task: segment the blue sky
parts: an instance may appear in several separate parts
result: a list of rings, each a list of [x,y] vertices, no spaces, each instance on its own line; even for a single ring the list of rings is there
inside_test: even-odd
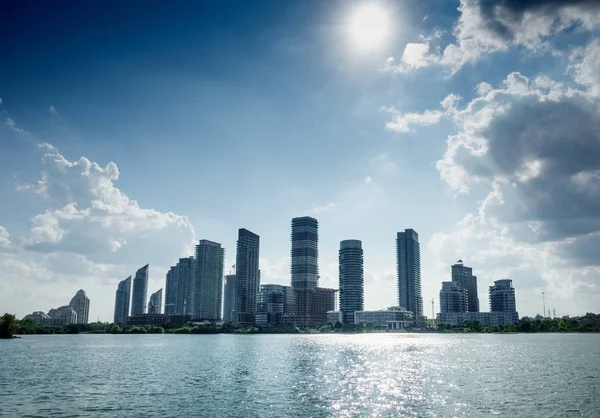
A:
[[[111,320],[116,283],[150,262],[151,292],[164,286],[164,273],[181,256],[191,254],[193,242],[205,238],[224,243],[228,265],[233,264],[237,228],[245,227],[261,235],[262,283],[289,283],[289,224],[292,216],[311,215],[320,220],[321,285],[337,288],[337,253],[340,239],[362,239],[365,251],[366,307],[375,308],[395,304],[395,233],[409,227],[418,231],[421,243],[423,295],[429,316],[432,297],[437,310],[440,281],[449,279],[449,266],[460,257],[478,273],[481,306],[487,306],[487,288],[496,278],[513,278],[522,316],[541,312],[541,292],[547,292],[549,305],[562,315],[597,310],[600,300],[598,247],[600,220],[595,202],[600,178],[598,112],[600,89],[600,7],[588,2],[545,2],[487,1],[364,1],[184,2],[176,4],[137,2],[10,3],[0,21],[0,37],[4,56],[0,66],[0,307],[20,315],[65,304],[82,287],[92,300],[90,317]],[[376,11],[374,26],[387,28],[368,46],[361,45],[373,28],[353,29]]]

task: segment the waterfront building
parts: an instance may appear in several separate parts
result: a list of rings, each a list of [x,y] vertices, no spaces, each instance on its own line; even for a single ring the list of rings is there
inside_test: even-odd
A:
[[[396,241],[398,296],[399,306],[405,307],[408,311],[413,312],[415,318],[423,316],[423,304],[421,290],[420,246],[417,232],[412,229],[407,229],[403,232],[398,232]]]
[[[440,312],[444,313],[447,312],[468,312],[467,305],[468,301],[467,296],[467,291],[463,288],[459,286],[457,282],[452,281],[442,282],[442,288],[439,295],[440,301]]]
[[[517,312],[516,308],[515,291],[512,285],[512,280],[508,279],[494,281],[494,285],[489,287],[489,293],[490,311],[495,312]]]
[[[256,325],[261,326],[265,326],[282,325],[284,317],[292,313],[293,306],[289,304],[293,299],[293,288],[289,286],[278,285],[274,284],[265,284],[260,287],[261,289],[259,294],[256,318]]]
[[[305,288],[299,288],[293,289],[295,309],[295,315],[285,319],[285,323],[292,323],[301,328],[318,328],[327,324],[327,312],[335,310],[336,295],[337,289],[320,288],[318,287],[313,289]]]
[[[71,300],[69,304],[77,314],[77,324],[87,324],[88,322],[89,312],[90,300],[87,296],[85,291],[81,289],[75,295]]]
[[[166,281],[165,304],[165,314],[172,315],[191,315],[192,309],[192,289],[196,266],[194,257],[188,257],[186,258],[180,258],[178,263],[167,272]]]
[[[37,324],[38,325],[43,325],[50,317],[45,313],[41,311],[36,311],[32,313],[27,315],[22,319],[25,320],[30,320]]]
[[[72,307],[66,305],[58,308],[52,309],[48,312],[49,319],[44,323],[51,326],[64,326],[77,323],[77,314]]]
[[[162,310],[162,297],[163,289],[161,288],[150,296],[148,308],[148,314],[161,314]]]
[[[127,322],[128,326],[140,325],[163,326],[170,326],[179,327],[183,326],[187,324],[191,321],[191,315],[183,315],[153,314],[150,313],[148,314],[133,315],[128,317]]]
[[[235,296],[236,276],[235,274],[225,275],[224,295],[223,300],[223,320],[226,322],[231,322],[233,319],[232,313],[234,309],[235,303]]]
[[[135,315],[142,314],[146,313],[146,308],[147,294],[148,284],[149,266],[148,264],[136,271],[135,277],[133,281],[132,297],[131,306],[131,315]]]
[[[233,317],[235,325],[253,325],[255,322],[255,317],[257,305],[257,298],[260,287],[259,262],[259,255],[260,239],[258,235],[244,228],[238,230],[238,235],[236,259],[236,280],[234,314]]]
[[[221,318],[224,260],[225,252],[220,243],[207,240],[200,240],[196,248],[196,267],[193,284],[193,308],[192,315],[194,319],[200,319],[212,321],[219,321]]]
[[[391,307],[385,310],[365,311],[356,311],[354,314],[354,322],[356,325],[360,325],[369,323],[374,325],[375,327],[387,329],[406,329],[411,327],[415,324],[415,319],[412,312],[400,307]]]
[[[119,283],[117,288],[115,301],[114,322],[115,324],[124,325],[127,323],[127,319],[129,315],[130,305],[131,283],[132,279],[130,275],[128,278],[124,280]]]
[[[462,288],[466,291],[467,303],[467,312],[479,312],[480,310],[477,285],[477,277],[472,274],[472,268],[465,266],[462,260],[458,260],[457,263],[451,266],[452,281],[458,284],[458,286]]]
[[[319,272],[318,267],[318,221],[314,218],[306,216],[293,218],[291,224],[291,283],[293,288],[302,288],[313,289],[318,287]]]
[[[482,325],[496,326],[503,325],[514,324],[518,323],[518,313],[514,312],[446,312],[437,314],[437,324],[456,326],[460,326],[466,322],[476,322]]]
[[[339,259],[339,287],[340,309],[342,313],[342,323],[347,324],[353,324],[355,319],[354,312],[364,310],[364,283],[363,252],[361,240],[346,240],[340,242]]]
[[[341,325],[342,321],[342,312],[338,310],[332,310],[327,312],[327,324],[333,327],[339,322]]]

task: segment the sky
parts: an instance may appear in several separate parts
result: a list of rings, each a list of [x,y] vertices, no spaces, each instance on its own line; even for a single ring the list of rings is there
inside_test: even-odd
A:
[[[450,266],[460,258],[478,275],[480,305],[487,311],[489,286],[497,279],[512,278],[520,316],[541,314],[543,291],[546,307],[561,316],[600,311],[600,2],[589,0],[440,0],[272,1],[240,2],[230,0],[165,2],[116,1],[4,2],[0,25],[0,309],[21,316],[66,304],[79,288],[90,296],[90,320],[112,321],[117,283],[150,262],[149,294],[165,286],[165,273],[180,257],[189,256],[200,238],[221,242],[226,250],[226,272],[234,264],[237,228],[247,228],[261,236],[260,261],[262,283],[290,284],[290,220],[296,216],[314,216],[319,220],[320,286],[338,288],[338,253],[340,240],[361,239],[364,251],[366,310],[397,305],[395,233],[411,227],[419,233],[424,313],[438,312],[440,282],[450,280]]]

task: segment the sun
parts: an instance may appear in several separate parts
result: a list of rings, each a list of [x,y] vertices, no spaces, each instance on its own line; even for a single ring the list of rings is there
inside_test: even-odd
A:
[[[354,10],[350,17],[348,24],[348,29],[351,40],[357,48],[366,50],[380,47],[387,38],[389,34],[389,23],[388,14],[378,3],[368,3],[360,6]]]

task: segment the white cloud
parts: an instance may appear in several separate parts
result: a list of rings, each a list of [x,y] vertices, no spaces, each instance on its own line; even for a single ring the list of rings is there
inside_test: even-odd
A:
[[[419,43],[407,43],[401,57],[400,61],[396,66],[396,60],[392,57],[388,58],[385,70],[393,72],[402,73],[413,71],[422,68],[426,67],[433,63],[440,61],[439,54],[430,52],[430,45],[429,41]]]
[[[313,213],[318,214],[316,213],[321,213],[333,210],[335,208],[335,204],[332,202],[328,202],[327,204],[319,206],[317,205],[313,205],[312,210]]]
[[[454,94],[450,94],[441,101],[442,110],[426,110],[422,113],[414,112],[405,113],[399,112],[393,108],[381,108],[385,111],[394,114],[394,116],[391,121],[386,122],[385,126],[388,130],[401,133],[406,133],[411,131],[416,126],[426,126],[438,124],[442,118],[453,114],[460,99],[460,97]]]
[[[15,132],[19,133],[23,133],[24,131],[24,130],[17,127],[15,123],[11,118],[7,118],[6,121],[6,125],[10,127],[9,128]]]
[[[59,117],[61,117],[60,113],[57,110],[52,104],[49,108],[49,113],[54,116]]]
[[[46,149],[52,152],[58,152],[57,148],[56,148],[51,144],[47,142],[41,142],[37,144],[38,148],[41,148]]]
[[[10,248],[11,244],[9,237],[10,237],[8,231],[4,227],[0,225],[0,250]]]
[[[569,69],[573,72],[575,81],[584,86],[588,87],[590,93],[600,97],[600,39],[595,39],[588,44],[585,48],[577,48],[571,55],[570,59],[572,63]]]

